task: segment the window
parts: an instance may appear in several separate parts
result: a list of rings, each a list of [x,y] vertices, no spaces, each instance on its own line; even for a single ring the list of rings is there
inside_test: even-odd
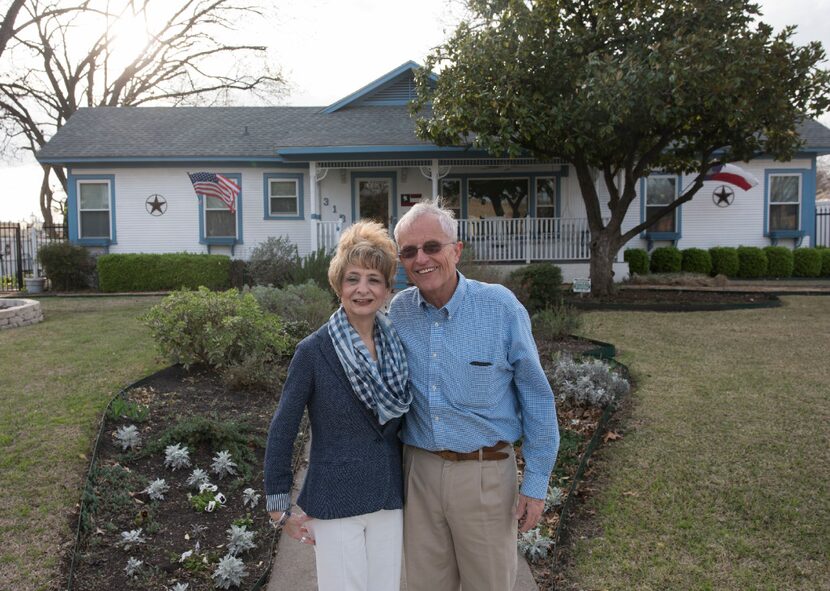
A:
[[[769,232],[779,231],[798,230],[800,216],[801,174],[775,174],[769,176]]]
[[[298,200],[298,181],[291,179],[269,179],[269,215],[274,216],[290,215],[294,216],[299,214]]]
[[[445,208],[453,211],[456,219],[461,219],[461,180],[457,179],[441,179],[440,194]]]
[[[205,236],[208,238],[236,238],[236,213],[231,213],[226,204],[216,197],[208,196],[203,196],[204,200],[205,214]]]
[[[529,182],[527,178],[496,178],[492,179],[473,179],[469,180],[468,215],[469,219],[482,218],[487,218],[496,216],[508,218],[523,218],[527,216],[528,206]]]
[[[111,235],[110,228],[110,183],[106,181],[78,181],[78,189],[79,235],[80,239],[98,239],[102,238],[109,239]]]
[[[655,211],[673,202],[677,196],[677,177],[671,176],[651,175],[646,180],[645,215],[644,219],[648,219]],[[676,210],[660,218],[647,229],[649,233],[677,233],[676,214],[677,210]]]
[[[556,217],[556,183],[554,178],[537,178],[536,183],[536,218],[552,218]]]

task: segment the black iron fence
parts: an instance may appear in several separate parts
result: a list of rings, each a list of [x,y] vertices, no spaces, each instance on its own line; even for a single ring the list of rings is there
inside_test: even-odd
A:
[[[816,216],[815,241],[817,246],[826,246],[830,247],[830,202],[819,202],[816,209]]]
[[[22,290],[24,285],[24,277],[33,276],[43,276],[43,270],[37,259],[37,254],[41,247],[52,242],[67,240],[67,232],[65,227],[61,225],[47,225],[37,224],[33,225],[13,223],[0,223],[0,291],[15,291]]]

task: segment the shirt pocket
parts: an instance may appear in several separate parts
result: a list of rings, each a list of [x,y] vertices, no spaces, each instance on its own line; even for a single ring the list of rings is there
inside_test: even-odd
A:
[[[463,406],[479,408],[488,408],[496,404],[497,400],[495,393],[495,384],[497,376],[497,369],[495,365],[489,362],[477,361],[465,365],[462,371],[462,376],[457,402]]]

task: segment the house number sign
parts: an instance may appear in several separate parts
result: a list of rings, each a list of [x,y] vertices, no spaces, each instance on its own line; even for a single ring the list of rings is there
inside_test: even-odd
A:
[[[145,206],[149,214],[157,217],[162,215],[166,212],[167,206],[167,201],[162,195],[154,194],[148,197],[145,203]]]

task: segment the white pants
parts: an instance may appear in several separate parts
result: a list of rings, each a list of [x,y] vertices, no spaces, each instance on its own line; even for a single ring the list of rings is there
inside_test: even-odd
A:
[[[372,513],[346,518],[326,520],[315,519],[307,523],[315,538],[316,567],[319,591],[395,591],[399,589],[401,576],[403,515],[402,509],[394,510],[382,510]]]

